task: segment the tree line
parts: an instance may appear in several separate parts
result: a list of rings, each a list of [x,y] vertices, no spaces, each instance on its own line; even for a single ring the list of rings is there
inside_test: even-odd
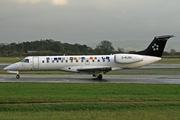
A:
[[[3,44],[5,43],[0,44],[0,56],[28,56],[33,55],[31,56],[42,55],[88,55],[93,54],[95,55],[100,54],[104,55],[104,54],[123,53],[124,53],[124,49],[119,47],[117,48],[119,49],[115,50],[111,42],[110,42],[106,40],[101,41],[94,49],[86,45],[82,45],[75,43],[77,44],[62,43],[59,41],[55,41],[51,39],[48,39],[44,40],[39,40],[28,42],[17,43]],[[168,52],[164,52],[165,55],[171,55],[180,54],[179,52],[177,52],[173,49],[171,49],[170,53]],[[134,51],[130,51],[130,53],[132,52],[136,52]]]
[[[99,54],[112,54],[116,52],[111,42],[105,40],[103,41],[98,45],[94,49],[86,45],[82,45],[75,43],[77,44],[62,43],[59,41],[55,41],[51,39],[47,39],[45,40],[39,40],[28,42],[17,43],[3,44],[5,43],[0,44],[0,56],[19,56],[38,55],[80,55]]]

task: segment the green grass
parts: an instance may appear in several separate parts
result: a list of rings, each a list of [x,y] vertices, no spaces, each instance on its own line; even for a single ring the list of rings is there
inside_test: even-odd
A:
[[[135,102],[156,101],[179,101],[180,99],[180,85],[162,85],[140,84],[107,84],[103,83],[99,84],[81,83],[83,84],[73,83],[75,84],[65,83],[3,83],[1,84],[0,85],[0,103],[30,103],[57,102],[110,102],[108,101],[115,102]]]
[[[113,119],[113,120],[117,119],[117,120],[121,119],[136,120],[154,120],[158,119],[157,120],[161,119],[166,120],[172,119],[175,120],[180,118],[180,114],[179,113],[180,111],[179,104],[175,103],[152,103],[154,104],[148,103],[121,103],[123,104],[115,103],[83,103],[79,104],[42,104],[10,105],[0,105],[1,108],[6,110],[1,111],[0,114],[1,119],[6,119],[25,120],[23,119],[29,120],[36,119],[55,120],[59,119],[64,120],[76,119],[77,120],[81,119],[96,120],[108,120]]]
[[[173,62],[173,64],[177,63],[175,64],[180,63],[180,58],[161,58],[163,59],[158,62],[159,63],[165,63],[172,64]]]
[[[17,62],[23,59],[25,57],[0,57],[0,63],[12,63]]]
[[[29,120],[36,119],[50,119],[54,120],[59,119],[65,120],[72,119],[95,119],[99,120],[120,119],[132,119],[136,120],[143,119],[150,119],[148,120],[161,119],[165,120],[172,119],[180,119],[180,85],[176,85],[144,84],[118,84],[96,83],[73,83],[75,84],[69,83],[0,83],[0,119],[8,119],[21,120],[25,119]]]
[[[92,83],[85,84],[71,83],[0,83],[0,118],[3,120],[27,120],[42,119],[55,120],[59,119],[64,120],[74,119],[81,120],[108,120],[113,119],[140,120],[144,119],[149,120],[161,119],[166,120],[174,119],[172,120],[180,120],[180,85],[140,84],[120,84]],[[21,72],[21,74],[68,74],[70,73],[59,71],[30,71],[26,72]],[[11,63],[16,62],[20,60],[15,57],[0,58],[0,62],[7,63],[7,62]],[[175,58],[165,58],[158,63],[180,63],[179,59]],[[180,70],[179,68],[160,68],[158,70],[171,71],[171,70],[178,71]],[[111,72],[108,74],[133,74],[131,73]],[[0,69],[0,73],[4,74],[7,72]],[[157,70],[156,68],[148,69],[149,70]],[[150,74],[155,74],[153,73],[147,73]]]

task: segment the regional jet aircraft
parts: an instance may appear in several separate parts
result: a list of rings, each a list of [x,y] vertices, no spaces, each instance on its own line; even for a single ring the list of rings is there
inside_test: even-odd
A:
[[[87,55],[75,56],[77,55],[71,56],[32,56],[26,57],[21,61],[10,65],[4,68],[4,70],[6,70],[10,73],[16,73],[16,78],[18,79],[20,78],[19,71],[23,71],[40,70],[44,71],[49,70],[60,70],[72,72],[85,73],[92,74],[93,77],[97,79],[102,79],[102,73],[106,73],[110,71],[124,69],[130,69],[145,66],[151,64],[160,60],[167,41],[170,38],[174,36],[172,35],[162,35],[164,36],[159,36],[155,37],[153,41],[150,44],[145,50],[129,54],[122,54],[102,55]]]

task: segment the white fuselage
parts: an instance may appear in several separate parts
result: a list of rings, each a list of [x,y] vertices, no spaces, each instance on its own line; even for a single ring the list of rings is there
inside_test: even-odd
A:
[[[161,60],[161,58],[159,57],[150,56],[131,54],[115,54],[111,55],[92,55],[72,56],[30,56],[25,58],[20,62],[15,63],[10,65],[5,68],[4,69],[4,70],[13,71],[33,70],[60,70],[74,72],[79,72],[79,69],[84,70],[91,69],[111,68],[111,70],[115,70],[131,68],[135,68],[145,66]]]

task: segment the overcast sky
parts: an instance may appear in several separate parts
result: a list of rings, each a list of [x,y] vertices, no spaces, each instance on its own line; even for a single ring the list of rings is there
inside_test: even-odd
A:
[[[45,39],[51,39],[61,41],[61,42],[86,44],[88,43],[99,42],[103,40],[116,41],[122,41],[137,40],[146,41],[150,42],[153,38],[155,36],[167,34],[171,34],[176,36],[172,41],[179,41],[180,35],[180,0],[0,0],[0,43],[6,43],[17,42],[15,43]]]

